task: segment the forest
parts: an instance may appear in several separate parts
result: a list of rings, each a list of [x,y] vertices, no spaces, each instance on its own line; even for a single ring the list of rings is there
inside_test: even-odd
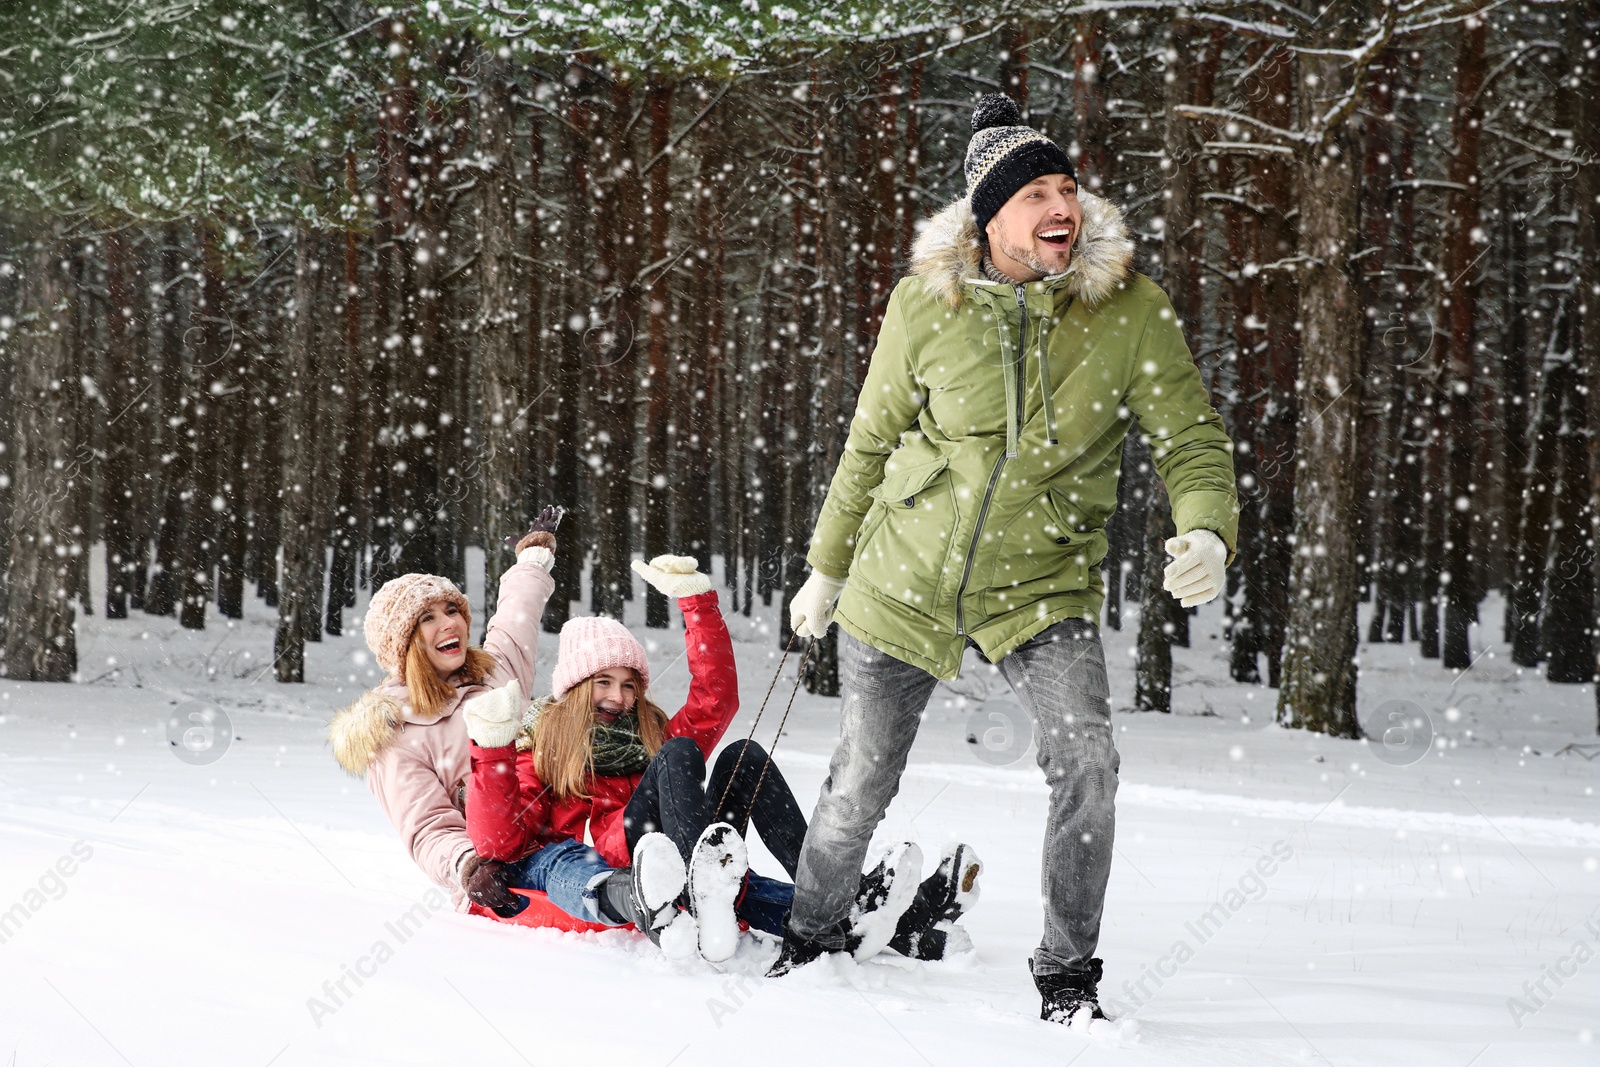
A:
[[[806,578],[805,543],[837,460],[886,302],[922,219],[964,192],[962,159],[977,98],[1003,90],[1074,157],[1081,186],[1122,206],[1138,239],[1137,267],[1167,291],[1234,446],[1242,515],[1226,599],[1234,679],[1272,688],[1279,723],[1344,737],[1360,736],[1356,684],[1362,644],[1414,642],[1444,684],[1474,664],[1471,626],[1493,627],[1519,664],[1559,684],[1595,681],[1600,409],[1588,385],[1600,371],[1600,107],[1600,0],[1351,0],[1327,4],[1153,0],[651,0],[433,0],[379,5],[355,0],[29,0],[0,24],[0,674],[22,681],[78,681],[77,617],[173,616],[198,631],[260,597],[277,611],[276,679],[302,682],[306,644],[350,626],[358,590],[419,569],[466,582],[467,547],[483,547],[488,616],[514,540],[541,504],[567,506],[547,629],[576,613],[620,613],[632,558],[681,551],[714,568],[730,612],[784,602]],[[1160,589],[1171,510],[1143,443],[1129,435],[1104,574],[1107,628],[1138,627],[1138,707],[1172,710],[1172,646],[1188,642],[1189,614]],[[813,692],[837,691],[832,637],[807,662]],[[90,546],[105,544],[104,601],[89,596]],[[649,592],[647,625],[669,626],[666,598]]]

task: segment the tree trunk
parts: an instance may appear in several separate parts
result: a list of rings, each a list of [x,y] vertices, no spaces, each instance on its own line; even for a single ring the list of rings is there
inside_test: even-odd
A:
[[[1384,639],[1391,643],[1404,643],[1408,618],[1415,638],[1417,604],[1422,562],[1423,506],[1422,460],[1427,439],[1416,419],[1416,398],[1425,385],[1416,367],[1422,362],[1420,308],[1416,285],[1409,281],[1400,288],[1392,337],[1397,368],[1395,427],[1392,437],[1396,451],[1395,499],[1393,503],[1393,553],[1398,562],[1388,578],[1394,583]],[[1416,267],[1417,200],[1415,146],[1421,132],[1417,94],[1412,90],[1417,76],[1408,62],[1397,66],[1407,90],[1398,110],[1395,175],[1402,181],[1395,193],[1396,241],[1396,268],[1406,267],[1405,279],[1415,278],[1420,268]],[[1427,333],[1427,345],[1433,344],[1431,331]]]
[[[26,251],[19,320],[9,339],[15,424],[11,447],[12,506],[9,555],[5,575],[4,661],[0,668],[8,679],[27,681],[71,681],[77,669],[75,614],[70,583],[74,547],[70,518],[75,494],[81,491],[86,465],[78,447],[71,384],[71,353],[66,340],[71,307],[64,298],[61,250],[53,239],[40,236]]]
[[[1574,190],[1575,201],[1590,206],[1579,213],[1576,243],[1581,254],[1576,265],[1576,285],[1579,292],[1594,294],[1600,291],[1600,231],[1594,207],[1600,196],[1600,112],[1590,92],[1574,93],[1574,125],[1576,146],[1589,162],[1579,170]],[[1586,311],[1579,323],[1578,356],[1591,391],[1600,380],[1600,308],[1593,298],[1585,302]],[[1591,397],[1588,404],[1589,512],[1591,545],[1600,537],[1600,458],[1594,445],[1600,438],[1600,404]],[[1568,13],[1568,55],[1577,55],[1581,49],[1592,47],[1594,29],[1600,25],[1600,0],[1588,0]],[[1600,553],[1591,553],[1591,584],[1600,590]],[[1600,686],[1596,686],[1597,732],[1600,732]]]
[[[805,563],[806,533],[812,529],[842,451],[845,424],[839,416],[854,410],[857,388],[851,338],[845,326],[844,286],[826,284],[827,278],[846,278],[848,245],[839,223],[849,210],[848,200],[832,177],[841,167],[846,154],[838,149],[840,138],[819,121],[814,132],[811,183],[814,206],[809,262],[818,284],[812,288],[808,319],[815,354],[803,378],[812,401],[800,415],[812,443],[804,452],[792,483],[791,515],[785,531],[792,531],[787,565],[796,582],[787,592],[782,612],[787,616],[800,578],[810,570]],[[812,651],[805,678],[806,691],[825,696],[839,696],[836,630],[830,630]]]
[[[220,399],[210,387],[221,375],[228,352],[229,328],[224,299],[221,256],[215,222],[203,219],[198,226],[197,242],[200,252],[202,276],[196,314],[200,327],[196,339],[196,357],[190,380],[190,416],[182,446],[190,452],[183,501],[186,513],[178,554],[181,626],[191,630],[204,630],[216,544],[219,457],[215,444],[221,436]]]
[[[1198,265],[1205,250],[1197,180],[1198,132],[1192,123],[1175,115],[1175,108],[1187,104],[1208,108],[1213,100],[1214,74],[1220,54],[1220,39],[1215,41],[1186,21],[1178,21],[1170,28],[1165,47],[1167,121],[1162,163],[1166,184],[1161,281],[1170,298],[1191,351],[1196,349],[1203,306]],[[1153,495],[1145,526],[1145,563],[1140,620],[1137,705],[1144,710],[1171,711],[1171,656],[1170,647],[1187,619],[1183,607],[1164,587],[1162,572],[1168,559],[1164,541],[1174,533],[1165,485]]]
[[[574,210],[563,219],[562,255],[566,268],[562,275],[560,307],[565,316],[557,323],[560,339],[554,394],[556,448],[553,455],[552,492],[556,502],[579,510],[559,538],[558,563],[553,575],[556,587],[542,618],[546,632],[557,633],[569,617],[571,603],[582,599],[582,571],[589,537],[584,536],[594,501],[579,501],[580,390],[588,385],[583,364],[583,338],[590,320],[578,310],[588,306],[587,295],[580,287],[582,260],[589,247],[585,223],[591,212]],[[589,157],[593,122],[581,65],[573,64],[568,79],[576,81],[568,117],[571,134],[566,142],[567,185],[574,204],[591,204]]]
[[[1144,544],[1143,599],[1137,645],[1135,707],[1145,711],[1171,712],[1172,635],[1175,628],[1174,618],[1181,609],[1178,602],[1162,588],[1162,574],[1167,558],[1163,546],[1166,538],[1173,536],[1174,530],[1169,499],[1163,487],[1156,485],[1150,495],[1145,514]]]
[[[1109,189],[1114,156],[1110,148],[1110,125],[1104,92],[1099,77],[1103,64],[1105,14],[1090,14],[1078,17],[1072,48],[1073,73],[1072,88],[1073,121],[1069,151],[1073,154],[1078,180],[1086,188],[1102,195]]]
[[[547,324],[546,281],[543,259],[545,252],[546,211],[537,205],[541,192],[544,145],[544,131],[537,111],[529,126],[529,174],[523,191],[535,204],[527,211],[525,282],[526,286],[524,379],[531,427],[531,454],[524,466],[525,506],[530,515],[552,500],[552,466],[557,448],[569,448],[569,442],[558,442],[554,435],[553,403],[543,399],[553,392],[559,363],[553,333]]]
[[[276,675],[278,682],[304,682],[305,606],[309,591],[308,580],[312,553],[321,549],[313,524],[314,488],[312,481],[314,443],[310,425],[314,376],[313,349],[315,279],[312,267],[314,240],[308,232],[297,233],[293,316],[287,354],[284,401],[280,406],[287,430],[282,478],[282,523],[280,539],[282,554],[278,620],[274,646]]]
[[[1587,428],[1590,403],[1575,364],[1576,300],[1565,300],[1556,325],[1558,347],[1566,355],[1558,374],[1562,381],[1565,398],[1559,440],[1559,477],[1554,495],[1553,535],[1543,642],[1548,655],[1546,677],[1551,683],[1588,684],[1595,678],[1593,546],[1589,539],[1589,522],[1586,511],[1590,496]]]
[[[335,311],[342,314],[343,333],[339,357],[344,392],[345,426],[338,452],[337,489],[332,532],[333,556],[324,626],[328,635],[339,636],[343,631],[342,609],[355,605],[357,588],[357,561],[366,542],[363,515],[369,457],[372,394],[361,345],[362,306],[360,280],[360,237],[353,226],[343,233],[343,281]],[[359,195],[357,159],[352,149],[345,156],[346,191],[353,203]]]
[[[1583,261],[1594,253],[1579,243],[1582,216],[1591,215],[1595,204],[1578,199],[1578,182],[1556,185],[1550,236],[1554,260],[1576,276],[1572,281],[1548,285],[1556,297],[1549,354],[1562,381],[1563,408],[1557,431],[1559,474],[1553,495],[1552,546],[1542,641],[1548,656],[1546,677],[1549,682],[1585,684],[1595,679],[1594,540],[1588,505],[1595,490],[1590,482],[1593,443],[1589,435],[1593,405],[1582,359],[1584,310],[1592,306],[1592,294],[1577,288]],[[1574,130],[1583,111],[1578,99],[1584,94],[1576,77],[1564,77],[1556,97],[1555,118],[1559,129]],[[1573,50],[1565,58],[1575,65],[1585,44],[1580,26],[1571,25]],[[1567,15],[1576,24],[1575,12]]]
[[[504,543],[508,537],[514,543],[526,531],[523,459],[529,428],[524,412],[524,362],[517,351],[515,329],[520,301],[514,256],[516,183],[514,169],[512,83],[514,73],[509,60],[499,59],[487,48],[480,52],[477,108],[481,166],[477,180],[478,378],[482,389],[483,527],[485,600],[481,626],[486,627],[497,606],[499,576],[515,562],[513,550]]]
[[[1394,551],[1398,521],[1396,485],[1397,442],[1403,401],[1393,347],[1387,343],[1396,315],[1397,282],[1388,260],[1393,219],[1392,202],[1394,148],[1392,134],[1397,55],[1386,51],[1375,64],[1369,82],[1363,128],[1362,189],[1358,206],[1365,257],[1360,272],[1360,300],[1369,311],[1364,317],[1361,349],[1367,402],[1363,406],[1360,425],[1360,468],[1365,476],[1361,548],[1364,564],[1364,581],[1372,605],[1368,634],[1369,643],[1381,641],[1386,616],[1404,608],[1395,600],[1398,559]]]
[[[1281,686],[1281,661],[1289,615],[1289,581],[1295,520],[1296,430],[1300,409],[1299,381],[1302,338],[1297,323],[1300,297],[1298,274],[1280,265],[1295,256],[1298,240],[1293,221],[1294,203],[1292,167],[1276,156],[1253,158],[1249,168],[1262,205],[1260,243],[1266,267],[1260,274],[1260,302],[1265,313],[1265,362],[1271,377],[1269,398],[1261,422],[1256,461],[1263,497],[1260,578],[1265,594],[1262,646],[1266,654],[1269,686]],[[1289,50],[1274,45],[1259,65],[1259,81],[1252,83],[1250,114],[1271,125],[1286,129],[1292,123],[1295,97],[1294,66]]]
[[[642,234],[642,187],[627,135],[633,97],[632,84],[617,72],[607,118],[612,128],[605,147],[609,181],[604,185],[605,199],[597,203],[601,233],[602,284],[609,287],[608,329],[600,341],[601,391],[595,398],[599,466],[591,480],[599,506],[595,517],[597,554],[591,577],[592,612],[621,619],[633,578],[628,563],[631,552],[631,479],[634,453],[637,344],[643,294],[640,286]]]
[[[1301,56],[1302,84],[1312,86],[1302,96],[1302,128],[1316,137],[1298,148],[1301,254],[1310,261],[1301,272],[1299,311],[1302,326],[1301,411],[1296,436],[1298,449],[1293,562],[1289,585],[1290,604],[1277,715],[1279,723],[1344,737],[1361,736],[1356,714],[1356,540],[1358,472],[1356,430],[1361,396],[1358,347],[1362,314],[1350,276],[1348,240],[1355,231],[1354,145],[1346,124],[1323,128],[1318,115],[1345,76],[1337,59],[1330,56]]]
[[[647,107],[650,117],[648,159],[653,163],[649,178],[649,269],[655,272],[646,295],[648,303],[648,363],[643,384],[647,399],[645,439],[645,476],[643,520],[644,554],[647,560],[670,551],[673,493],[668,435],[669,401],[675,392],[669,352],[672,316],[672,272],[665,269],[669,254],[671,157],[666,155],[672,114],[673,85],[659,79],[652,79],[647,90]],[[653,587],[646,586],[646,626],[664,628],[669,623],[668,599]],[[683,417],[690,413],[681,407],[674,422],[675,439],[684,433]],[[698,496],[687,506],[703,509],[708,502]],[[691,260],[694,270],[704,271],[704,262]],[[706,314],[703,306],[692,309],[696,317]],[[674,439],[673,448],[681,447],[682,442]]]
[[[249,462],[253,449],[247,408],[252,378],[249,351],[254,347],[249,328],[253,316],[245,305],[234,309],[231,327],[222,340],[228,350],[215,378],[224,389],[213,400],[220,408],[218,449],[223,459],[218,496],[224,503],[217,530],[217,608],[223,618],[243,619],[246,552],[248,548],[249,495],[248,486],[259,470]]]
[[[150,579],[145,602],[145,612],[158,616],[173,616],[179,596],[179,546],[186,512],[182,498],[193,456],[186,443],[194,414],[189,403],[184,365],[182,335],[187,323],[180,280],[181,231],[176,224],[169,224],[162,230],[160,312],[162,321],[160,422],[161,464],[164,469],[161,488],[161,514],[157,528],[154,570]]]
[[[1528,336],[1526,306],[1528,298],[1526,214],[1512,209],[1510,189],[1502,187],[1501,210],[1506,236],[1505,344],[1501,363],[1503,406],[1502,440],[1505,447],[1500,459],[1507,481],[1506,501],[1512,527],[1511,572],[1507,590],[1504,640],[1512,646],[1513,663],[1529,667],[1537,665],[1537,620],[1540,600],[1537,584],[1522,580],[1533,542],[1520,515],[1531,502],[1535,474],[1530,468],[1532,443],[1529,436]]]
[[[1454,148],[1449,170],[1451,185],[1445,216],[1449,220],[1439,321],[1445,326],[1441,336],[1445,372],[1442,416],[1447,424],[1449,497],[1443,509],[1446,519],[1443,582],[1445,605],[1442,657],[1446,669],[1463,670],[1472,663],[1468,629],[1477,616],[1478,592],[1475,525],[1482,498],[1477,495],[1478,458],[1474,395],[1476,282],[1472,276],[1479,254],[1479,203],[1477,181],[1484,110],[1482,98],[1488,19],[1480,17],[1465,20],[1456,65]]]
[[[129,413],[139,392],[139,378],[145,369],[139,365],[132,337],[133,297],[130,289],[135,282],[129,259],[128,234],[113,228],[104,238],[107,285],[107,394],[109,405],[105,463],[104,530],[106,571],[106,617],[113,620],[127,618],[128,602],[139,560],[135,511],[135,492],[138,475],[135,451],[140,436],[134,426],[137,418]]]

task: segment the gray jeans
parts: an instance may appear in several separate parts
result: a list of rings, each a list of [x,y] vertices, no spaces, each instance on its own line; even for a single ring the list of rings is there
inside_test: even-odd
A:
[[[1119,764],[1109,713],[1109,690],[1098,627],[1084,620],[1066,620],[1049,628],[999,661],[1001,672],[1033,719],[1038,762],[1052,790],[1043,853],[1044,936],[1033,958],[1035,974],[1083,972],[1096,950],[1113,849],[1114,805]],[[792,931],[832,949],[842,948],[844,936],[837,926],[851,908],[870,840],[896,792],[924,710],[937,682],[933,676],[840,632],[839,643],[842,694],[841,735],[802,848],[790,921]]]

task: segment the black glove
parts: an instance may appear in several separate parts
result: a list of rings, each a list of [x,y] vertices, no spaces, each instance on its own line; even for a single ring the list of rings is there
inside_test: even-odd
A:
[[[462,887],[472,902],[490,910],[502,918],[511,918],[526,907],[527,899],[510,891],[510,865],[503,862],[474,856],[465,862],[462,877]]]
[[[503,540],[507,548],[514,551],[524,538],[534,533],[554,533],[564,516],[565,508],[546,505],[532,522],[528,533],[520,537],[514,536],[508,536]]]

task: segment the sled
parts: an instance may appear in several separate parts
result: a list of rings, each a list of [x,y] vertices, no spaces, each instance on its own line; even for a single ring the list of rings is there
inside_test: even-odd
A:
[[[510,891],[528,899],[528,906],[515,916],[503,919],[490,910],[473,903],[469,909],[470,913],[486,917],[497,922],[537,928],[549,928],[570,932],[582,932],[621,929],[631,930],[636,928],[631,924],[612,926],[586,921],[570,915],[550,901],[544,891],[528,890],[512,887]]]
[[[631,923],[615,926],[591,922],[571,916],[549,900],[545,892],[511,887],[512,892],[524,897],[529,901],[528,907],[514,917],[502,918],[490,910],[475,904],[469,905],[469,913],[503,923],[538,928],[549,928],[569,932],[580,932],[614,930],[636,930],[635,925]],[[738,927],[741,933],[748,931],[749,926],[746,920],[738,919]]]

